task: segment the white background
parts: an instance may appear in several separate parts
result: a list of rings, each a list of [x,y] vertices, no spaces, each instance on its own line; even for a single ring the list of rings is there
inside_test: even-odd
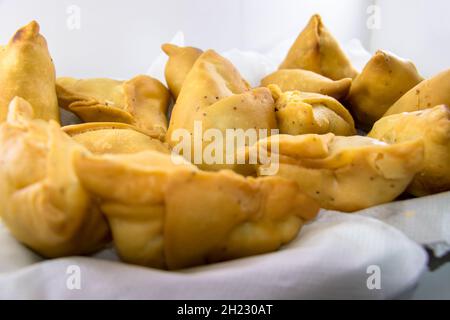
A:
[[[447,16],[450,10],[450,1],[446,0],[237,0],[149,0],[0,0],[0,43],[6,43],[17,28],[33,19],[41,24],[42,33],[46,36],[59,76],[128,78],[140,73],[145,73],[153,61],[160,53],[160,44],[170,40],[179,29],[185,32],[186,43],[203,49],[211,48],[221,51],[236,47],[242,50],[268,50],[278,42],[295,37],[305,25],[313,13],[320,13],[328,27],[343,44],[354,38],[358,39],[371,51],[381,48],[387,49],[407,58],[412,58],[426,77],[450,66],[450,20]],[[380,29],[369,30],[366,24],[371,15],[366,11],[374,3],[380,7]],[[73,5],[80,8],[80,29],[68,29],[67,22],[70,14],[66,11]]]

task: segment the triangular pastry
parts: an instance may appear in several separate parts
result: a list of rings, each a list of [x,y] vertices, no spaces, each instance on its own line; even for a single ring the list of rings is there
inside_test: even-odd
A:
[[[9,105],[12,99],[17,96],[27,100],[33,107],[34,116],[39,119],[59,121],[59,110],[55,87],[55,70],[52,59],[49,53],[45,38],[39,32],[39,26],[37,22],[33,21],[17,31],[6,46],[0,46],[0,122],[5,121],[7,114]]]
[[[249,85],[230,62],[212,50],[208,50],[198,58],[185,80],[179,96],[173,109],[167,134],[165,139],[173,149],[185,140],[179,138],[178,133],[188,133],[192,152],[189,160],[194,162],[194,153],[203,155],[203,151],[209,143],[202,136],[208,129],[217,130],[226,138],[225,131],[229,129],[255,130],[258,134],[255,138],[259,138],[259,129],[267,130],[269,136],[271,129],[277,129],[273,98],[269,89],[263,88],[250,89]],[[198,164],[200,168],[207,170],[216,170],[227,168],[239,170],[234,164],[207,163],[201,160]],[[196,124],[202,126],[199,138],[194,129]],[[197,142],[201,145],[200,152],[193,149]],[[225,146],[230,141],[224,141],[223,155],[226,153]]]
[[[148,76],[140,75],[126,81],[122,81],[102,78],[85,79],[63,78],[57,78],[57,93],[60,106],[73,112],[85,122],[120,122],[133,125],[152,137],[163,138],[167,129],[167,120],[166,113],[170,98],[170,94],[164,85],[157,80]]]
[[[411,61],[405,60],[387,52],[379,50],[375,54],[366,65],[363,70],[354,80],[351,86],[350,93],[346,100],[357,121],[361,128],[370,129],[374,122],[381,118],[391,105],[399,99],[404,94],[423,80],[419,74],[415,66]]]
[[[110,241],[109,228],[95,201],[83,187],[75,171],[74,162],[76,155],[84,152],[84,148],[61,131],[59,126],[53,119],[49,122],[39,119],[33,119],[33,110],[29,103],[20,98],[15,98],[10,105],[7,122],[0,124],[0,204],[0,215],[4,223],[16,239],[43,256],[48,257],[88,254],[97,251]]]
[[[330,133],[325,135],[310,134],[295,136],[286,135],[272,136],[257,143],[268,149],[274,138],[279,145],[279,168],[277,175],[296,181],[302,191],[317,201],[322,208],[351,212],[394,200],[398,196],[405,190],[423,164],[423,144],[421,139],[391,145],[371,138],[359,136],[341,137]],[[258,170],[263,170],[265,165],[261,165]]]
[[[318,211],[317,204],[302,193],[296,183],[280,177],[247,178],[228,170],[217,172],[205,172],[188,163],[173,164],[171,156],[153,151],[148,151],[127,155],[111,155],[80,157],[76,161],[77,171],[87,189],[97,196],[111,226],[115,246],[122,259],[127,262],[158,268],[178,269],[273,251],[295,238],[304,223],[314,218]]]
[[[376,122],[369,136],[389,143],[400,143],[416,139],[423,139],[424,143],[424,166],[415,177],[408,189],[410,193],[416,196],[421,196],[450,190],[450,107],[443,105],[432,108],[413,112],[406,112],[384,117]]]
[[[158,139],[149,136],[133,126],[128,124],[112,122],[92,122],[80,124],[70,125],[61,128],[77,142],[83,145],[91,152],[96,154],[115,153],[133,153],[148,150],[153,150],[165,153],[170,153],[168,146]]]
[[[450,105],[450,68],[432,77],[421,82],[407,92],[388,109],[384,116],[386,116],[403,112],[408,112],[421,110],[434,107],[441,104]]]
[[[311,71],[299,69],[281,69],[270,74],[261,80],[261,85],[266,87],[271,84],[279,86],[282,91],[292,91],[296,90],[306,92],[318,93],[330,96],[338,100],[346,97],[350,89],[352,82],[352,78],[345,78],[338,80],[333,80]]]
[[[168,56],[168,60],[165,67],[165,78],[169,88],[176,101],[184,81],[187,75],[191,69],[195,62],[202,53],[202,50],[192,47],[181,47],[171,44],[163,44],[162,49]]]
[[[339,80],[345,78],[355,78],[358,72],[356,71],[336,40],[324,25],[320,16],[316,14],[312,16],[308,24],[295,41],[284,60],[280,65],[278,69],[303,69],[312,71],[334,80]]]
[[[310,133],[324,134],[330,132],[338,135],[347,136],[356,134],[353,118],[347,109],[335,99],[329,96],[313,93],[294,91],[289,91],[283,92],[275,85],[269,85],[269,88],[275,101],[275,107],[280,133],[285,134],[298,135]]]

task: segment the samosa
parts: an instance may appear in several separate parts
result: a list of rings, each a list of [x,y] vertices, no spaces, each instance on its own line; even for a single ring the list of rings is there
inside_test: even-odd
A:
[[[60,106],[74,113],[85,122],[119,122],[133,125],[139,129],[152,137],[163,139],[167,129],[167,120],[166,113],[170,99],[170,95],[166,87],[160,82],[152,77],[141,75],[133,78],[127,81],[123,81],[101,78],[84,79],[62,78],[57,78],[57,95]]]
[[[267,76],[261,80],[261,85],[266,87],[271,84],[275,84],[283,91],[292,91],[296,90],[306,92],[318,93],[330,96],[338,100],[347,96],[352,82],[352,78],[345,78],[335,81],[311,71],[299,69],[281,69],[283,70],[278,70]]]
[[[61,128],[62,130],[72,137],[76,141],[84,146],[90,151],[96,154],[115,153],[133,153],[148,150],[153,150],[165,153],[170,153],[168,146],[158,139],[149,136],[135,127],[124,123],[106,122],[91,122],[81,124],[69,125]]]
[[[181,90],[181,88],[185,79],[195,62],[202,53],[203,51],[197,48],[193,47],[181,47],[171,44],[162,44],[162,50],[167,54],[169,58],[165,67],[165,78],[170,91],[175,99],[176,100]]]
[[[335,99],[329,96],[313,93],[294,91],[290,91],[282,92],[278,86],[269,84],[269,88],[275,101],[275,107],[280,133],[285,134],[298,135],[310,133],[324,134],[327,133],[333,133],[337,135],[347,136],[356,134],[353,118],[347,109]]]
[[[432,108],[413,112],[405,112],[384,117],[376,122],[369,136],[389,143],[400,143],[416,139],[423,139],[424,143],[424,167],[417,173],[408,189],[410,193],[416,196],[421,196],[450,190],[450,107],[443,105]]]
[[[355,116],[357,122],[361,128],[370,129],[375,121],[381,118],[391,105],[399,99],[404,94],[423,80],[412,61],[405,60],[387,52],[379,50],[375,54],[366,65],[363,70],[353,81],[349,95],[346,102]]]
[[[0,215],[4,223],[16,239],[43,256],[48,257],[88,254],[97,251],[110,241],[109,228],[94,199],[83,187],[75,171],[74,164],[75,155],[86,152],[83,147],[62,132],[58,124],[52,120],[33,119],[33,108],[22,98],[14,98],[10,105],[7,121],[0,125],[0,206]]]
[[[111,227],[115,246],[120,257],[127,262],[157,268],[177,269],[274,251],[284,244],[295,238],[304,223],[314,218],[318,211],[318,205],[310,198],[304,195],[294,182],[280,177],[246,178],[231,171],[209,172],[200,171],[190,163],[173,164],[171,156],[153,151],[124,155],[111,155],[79,157],[75,162],[78,174],[88,190],[97,196]]]
[[[9,105],[12,99],[17,96],[21,97],[31,103],[35,117],[39,119],[59,121],[59,110],[55,87],[55,70],[52,59],[49,53],[45,38],[39,32],[40,28],[36,20],[18,30],[10,40],[8,44],[0,47],[0,123],[6,120]]]
[[[330,133],[324,135],[310,134],[294,136],[288,135],[271,136],[258,142],[258,146],[270,151],[272,142],[279,144],[279,168],[277,175],[296,181],[302,191],[319,203],[322,208],[350,212],[392,201],[404,191],[421,168],[423,163],[423,143],[421,139],[391,145],[371,138],[359,136],[342,137]],[[267,165],[259,165],[258,171],[262,170]]]
[[[284,60],[280,65],[278,69],[303,69],[312,71],[320,74],[333,80],[338,80],[346,78],[355,78],[358,73],[336,40],[324,25],[320,16],[317,14],[312,16],[308,24],[295,41]]]
[[[424,80],[411,89],[392,105],[387,111],[384,116],[405,112],[409,112],[421,110],[434,107],[441,104],[450,105],[450,69],[447,69],[431,78]]]
[[[276,129],[277,125],[273,100],[270,90],[266,88],[250,89],[250,85],[244,80],[234,66],[227,60],[212,50],[208,50],[198,58],[185,80],[179,96],[173,109],[167,134],[166,140],[172,148],[205,170],[217,170],[225,168],[237,170],[241,168],[246,171],[247,166],[238,166],[235,160],[224,165],[227,153],[233,157],[235,153],[226,149],[226,145],[234,145],[236,140],[226,139],[226,129],[233,129],[247,131],[248,129],[255,133],[253,143],[246,140],[245,145],[236,145],[236,150],[255,143],[260,136],[260,128],[267,136],[271,133],[270,129]],[[212,133],[225,137],[219,149],[213,152],[217,161],[205,161],[203,154],[210,142],[202,135],[207,132]],[[186,147],[192,149],[186,155]],[[200,127],[200,131],[194,129]],[[180,147],[184,149],[179,152]],[[199,157],[199,161],[194,161]]]

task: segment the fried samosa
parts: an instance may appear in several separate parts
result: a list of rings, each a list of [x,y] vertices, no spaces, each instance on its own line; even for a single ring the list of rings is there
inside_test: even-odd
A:
[[[353,118],[346,108],[335,99],[325,95],[296,91],[288,91],[283,93],[277,85],[269,85],[269,88],[275,101],[275,107],[280,133],[285,134],[298,135],[310,133],[324,134],[330,132],[338,135],[347,136],[356,134]]]
[[[292,91],[296,90],[306,92],[318,93],[330,96],[338,100],[347,96],[352,82],[352,78],[345,78],[335,81],[311,71],[299,69],[281,69],[283,70],[278,70],[267,76],[261,80],[261,85],[266,87],[271,84],[279,86],[282,91]]]
[[[355,78],[358,74],[336,40],[324,25],[320,16],[316,14],[312,16],[308,24],[295,41],[284,60],[279,67],[279,69],[302,69],[309,70],[322,75],[333,80],[338,80],[346,78]]]
[[[2,220],[16,239],[45,257],[54,257],[92,253],[104,246],[110,239],[107,223],[95,202],[82,186],[75,172],[74,163],[75,154],[83,152],[83,148],[61,131],[59,125],[54,121],[47,122],[40,119],[33,120],[33,108],[22,98],[15,98],[10,105],[7,122],[0,125],[0,205],[0,213]]]
[[[279,169],[277,175],[296,181],[302,191],[317,201],[322,208],[347,212],[351,212],[394,200],[398,196],[405,190],[417,172],[421,169],[423,162],[423,144],[421,139],[392,145],[368,137],[356,136],[347,137],[337,136],[330,133],[325,135],[310,134],[297,136],[286,135],[272,136],[258,142],[259,146],[270,150],[271,140],[276,138],[279,145]],[[260,165],[258,171],[263,169],[265,165]]]
[[[70,136],[76,141],[84,146],[91,152],[96,154],[113,153],[131,153],[149,150],[153,150],[165,153],[170,153],[168,146],[158,139],[150,137],[135,127],[127,124],[111,122],[92,122],[81,124],[71,125],[63,127],[62,130]]]
[[[185,80],[179,96],[173,109],[166,138],[169,145],[177,150],[180,143],[186,143],[185,139],[189,139],[189,144],[193,148],[187,157],[186,153],[181,152],[186,158],[198,164],[200,168],[207,170],[218,170],[224,168],[239,170],[237,165],[233,164],[207,163],[203,158],[196,162],[191,155],[195,152],[198,156],[198,150],[193,149],[198,142],[201,146],[201,156],[209,143],[203,138],[203,134],[211,129],[225,135],[226,129],[240,129],[245,130],[250,129],[256,132],[255,140],[259,138],[260,129],[267,130],[267,135],[270,135],[270,129],[276,129],[277,127],[273,98],[269,89],[265,88],[250,89],[249,85],[230,62],[212,50],[208,50],[198,58]],[[231,141],[223,141],[223,152],[218,151],[226,158],[225,146]],[[179,134],[187,132],[190,136],[180,141]],[[196,125],[201,125],[200,132],[194,130]]]
[[[416,196],[421,196],[450,190],[450,107],[443,105],[432,108],[414,112],[396,114],[382,118],[376,122],[369,136],[389,143],[399,143],[420,138],[424,140],[424,165],[422,169],[415,177],[408,189],[410,193]]]
[[[245,178],[228,170],[217,172],[205,172],[188,163],[174,166],[170,156],[152,151],[146,151],[141,153],[126,155],[82,156],[76,160],[77,171],[85,186],[100,199],[102,209],[109,221],[112,231],[114,242],[120,257],[127,262],[158,268],[178,269],[273,251],[295,238],[304,222],[314,218],[318,211],[318,205],[311,199],[303,194],[294,182],[279,177]]]
[[[429,79],[423,81],[411,89],[391,106],[384,115],[385,116],[396,114],[403,112],[409,112],[421,110],[434,107],[441,104],[450,105],[450,68],[440,73]]]
[[[181,88],[185,79],[195,62],[200,56],[202,54],[202,50],[192,47],[181,47],[171,44],[163,44],[162,49],[169,57],[168,61],[165,67],[165,78],[168,86],[173,96],[176,100],[181,90]]]
[[[58,78],[56,86],[58,99],[60,106],[73,112],[81,119],[86,122],[119,122],[133,125],[150,136],[157,138],[163,138],[167,129],[167,122],[166,113],[170,98],[170,94],[164,85],[157,80],[148,76],[141,75],[133,78],[127,81],[122,81],[100,78],[88,79]]]
[[[358,124],[365,129],[370,129],[375,122],[380,119],[393,103],[397,101],[400,97],[423,80],[419,74],[414,64],[410,61],[399,58],[394,55],[384,51],[378,50],[366,65],[361,73],[353,81],[349,95],[346,100],[354,115]]]
[[[6,120],[9,104],[15,96],[22,97],[31,103],[34,111],[34,116],[39,119],[59,121],[59,113],[58,104],[55,87],[55,70],[51,56],[50,56],[45,38],[39,32],[39,26],[37,22],[33,21],[17,31],[6,46],[0,46],[0,123]]]

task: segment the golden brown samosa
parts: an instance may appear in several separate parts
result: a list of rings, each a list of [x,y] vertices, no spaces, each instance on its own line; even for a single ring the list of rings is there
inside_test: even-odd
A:
[[[306,92],[318,93],[330,96],[338,100],[347,96],[352,82],[352,78],[345,78],[335,81],[311,71],[299,69],[281,69],[270,74],[261,80],[261,85],[266,87],[271,84],[279,86],[282,91],[292,91],[296,90]]]
[[[149,136],[142,132],[134,126],[122,123],[108,122],[92,122],[80,124],[70,125],[61,128],[76,141],[84,146],[90,151],[96,154],[115,153],[131,153],[149,150],[153,150],[165,153],[170,153],[168,146],[158,139]]]
[[[301,135],[301,134],[314,133],[320,134],[331,133],[338,135],[347,136],[356,134],[353,118],[346,108],[335,99],[329,96],[313,93],[294,91],[290,91],[282,92],[278,86],[269,84],[269,88],[275,101],[275,108],[279,129],[281,134]]]
[[[48,122],[40,119],[33,119],[33,108],[22,98],[16,98],[11,102],[7,121],[0,125],[0,205],[0,213],[2,220],[16,239],[45,257],[54,257],[92,253],[101,248],[110,240],[108,226],[95,201],[83,187],[75,171],[74,164],[75,155],[86,152],[83,148],[60,130],[59,124],[52,120]]]
[[[162,44],[162,50],[167,54],[169,58],[165,67],[165,78],[168,86],[173,96],[176,100],[178,96],[184,81],[187,75],[198,58],[202,54],[202,50],[194,47],[181,47],[171,44]]]
[[[205,172],[188,163],[174,166],[170,155],[149,151],[127,155],[112,155],[79,157],[76,161],[77,171],[85,186],[97,196],[111,226],[115,246],[121,258],[128,262],[158,268],[178,269],[273,251],[295,238],[303,224],[307,221],[314,218],[318,211],[317,204],[302,193],[294,182],[279,177],[245,178],[228,170],[217,172]]]
[[[296,181],[302,191],[317,201],[322,208],[351,212],[394,200],[398,196],[405,190],[417,172],[421,169],[423,162],[423,144],[420,139],[392,145],[371,138],[359,136],[343,137],[330,134],[323,135],[310,134],[296,136],[286,135],[272,136],[258,142],[261,147],[271,150],[270,145],[274,138],[279,145],[279,168],[277,175]],[[260,165],[258,171],[263,169],[265,165]]]
[[[400,143],[416,139],[423,139],[424,143],[424,165],[420,172],[415,177],[408,189],[410,193],[416,196],[421,196],[450,190],[450,107],[443,105],[432,108],[414,112],[402,113],[384,117],[376,122],[369,136],[389,143]]]
[[[39,32],[39,26],[37,22],[33,21],[17,31],[6,46],[0,47],[0,122],[5,121],[8,110],[8,106],[12,99],[17,96],[24,98],[32,105],[34,112],[34,116],[39,119],[59,121],[59,113],[58,104],[55,87],[55,71],[52,59],[49,53],[45,38]]]
[[[383,116],[386,116],[403,112],[409,112],[421,110],[434,107],[441,104],[450,105],[450,68],[430,78],[423,81],[411,89],[391,106]]]
[[[324,25],[320,16],[316,14],[312,16],[308,24],[295,41],[284,60],[279,67],[279,69],[303,69],[312,71],[320,74],[333,80],[339,80],[345,78],[355,78],[358,74],[336,40]]]
[[[178,147],[186,142],[184,137],[180,138],[179,133],[189,133],[188,142],[192,148],[189,156],[182,152],[185,157],[199,165],[204,170],[216,170],[224,168],[231,168],[237,170],[236,163],[221,164],[204,161],[203,152],[210,143],[202,136],[209,128],[225,137],[226,129],[241,129],[245,131],[250,128],[255,134],[255,140],[259,138],[260,129],[267,130],[266,134],[270,136],[270,129],[276,129],[277,127],[273,100],[269,89],[265,88],[250,89],[249,85],[230,62],[212,50],[208,50],[198,58],[185,80],[179,96],[173,109],[167,134],[166,139],[170,146],[178,151]],[[222,151],[217,153],[223,154],[223,162],[225,162],[225,146],[231,141],[224,141]],[[195,161],[195,155],[200,155],[201,160]],[[200,130],[195,130],[196,126],[201,126]],[[252,145],[255,141],[250,144],[247,140],[246,145]],[[200,148],[194,148],[200,143]]]
[[[353,81],[349,95],[346,100],[356,118],[357,123],[364,129],[370,129],[374,122],[381,118],[391,105],[399,99],[404,94],[423,80],[419,74],[415,66],[411,61],[405,60],[387,52],[379,50],[375,54],[366,65],[361,73]]]
[[[166,87],[159,81],[149,76],[139,75],[127,81],[123,81],[101,78],[86,79],[60,78],[57,79],[57,93],[60,106],[73,112],[85,122],[119,122],[133,125],[152,137],[161,138],[165,135],[167,128],[167,121],[166,112],[170,99],[170,95]]]

